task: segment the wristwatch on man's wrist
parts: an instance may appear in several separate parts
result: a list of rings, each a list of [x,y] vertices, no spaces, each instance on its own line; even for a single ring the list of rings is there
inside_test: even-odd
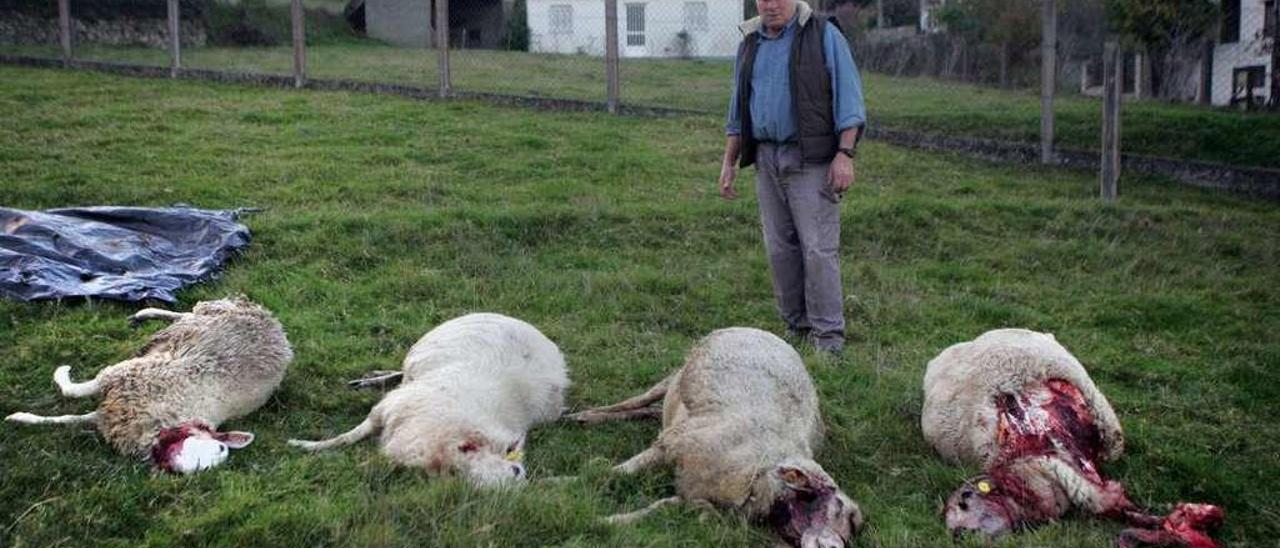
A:
[[[837,152],[846,156],[852,159],[856,156],[856,147],[841,147],[837,148]]]

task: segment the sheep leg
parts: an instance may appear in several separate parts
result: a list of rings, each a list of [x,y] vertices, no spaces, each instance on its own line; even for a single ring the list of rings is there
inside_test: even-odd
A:
[[[655,447],[650,447],[613,468],[614,473],[633,474],[660,463],[664,461],[666,457],[665,453],[662,449]]]
[[[680,496],[661,499],[642,509],[633,512],[611,515],[605,519],[606,523],[617,525],[628,525],[638,521],[654,511],[662,507],[683,502]]]
[[[136,327],[145,321],[155,319],[160,319],[172,321],[178,321],[189,314],[175,312],[154,308],[145,308],[130,316],[128,320],[130,327]]]
[[[99,416],[99,412],[95,411],[90,413],[82,415],[40,416],[24,412],[19,412],[8,415],[5,420],[11,422],[33,425],[53,424],[64,425],[72,425],[96,422]]]
[[[301,448],[308,451],[315,452],[351,444],[357,442],[374,433],[379,428],[371,417],[367,419],[351,430],[330,439],[319,441],[311,441],[292,439],[287,441],[288,445]]]
[[[657,406],[651,406],[643,408],[623,411],[602,412],[590,410],[572,414],[565,418],[584,424],[596,424],[609,421],[638,419],[661,418],[663,413],[662,407]]]
[[[1116,547],[1121,548],[1135,548],[1139,546],[1178,547],[1186,546],[1185,542],[1177,534],[1163,530],[1154,530],[1132,528],[1121,531],[1116,540]]]
[[[354,380],[348,382],[348,386],[354,389],[385,388],[389,388],[401,382],[403,377],[403,372],[399,371],[372,371],[369,375],[363,378]]]
[[[623,420],[639,418],[662,417],[661,407],[653,405],[665,397],[673,376],[668,376],[642,394],[615,404],[586,410],[566,416],[566,419],[585,424],[592,424],[614,420]]]

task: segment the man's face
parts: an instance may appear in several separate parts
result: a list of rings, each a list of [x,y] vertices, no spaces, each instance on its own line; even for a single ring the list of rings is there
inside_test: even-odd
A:
[[[796,5],[796,0],[756,0],[757,9],[764,25],[771,32],[776,32],[782,29],[795,13]]]

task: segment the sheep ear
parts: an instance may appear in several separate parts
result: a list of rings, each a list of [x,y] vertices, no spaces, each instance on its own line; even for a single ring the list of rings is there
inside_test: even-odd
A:
[[[526,440],[526,436],[522,434],[507,448],[507,453],[519,452],[523,452],[525,445]]]
[[[230,431],[216,434],[216,439],[226,444],[229,448],[236,449],[240,449],[249,445],[255,438],[254,434],[248,432],[236,431]]]
[[[775,468],[775,473],[780,480],[789,488],[799,491],[809,491],[813,489],[812,480],[807,472],[797,467],[785,465],[780,465]]]

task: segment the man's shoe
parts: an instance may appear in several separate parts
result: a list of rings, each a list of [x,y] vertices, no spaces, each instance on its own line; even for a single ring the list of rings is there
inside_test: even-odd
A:
[[[843,354],[844,343],[843,339],[835,338],[817,338],[810,341],[818,353],[827,355],[833,358],[840,358]]]

